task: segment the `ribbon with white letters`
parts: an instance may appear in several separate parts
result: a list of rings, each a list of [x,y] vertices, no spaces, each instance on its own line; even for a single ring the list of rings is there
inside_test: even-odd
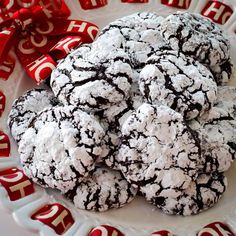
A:
[[[82,9],[87,10],[94,9],[106,6],[108,3],[108,1],[106,0],[79,0],[80,4],[82,8]]]
[[[121,2],[126,3],[148,3],[148,0],[121,0]]]
[[[201,12],[202,15],[209,18],[213,21],[219,24],[224,25],[229,19],[233,13],[233,9],[228,5],[224,3],[222,2],[224,1],[211,0],[213,1],[207,1],[206,5],[205,6]]]
[[[176,8],[184,9],[188,9],[191,3],[191,0],[161,0],[161,4],[165,4],[164,5]]]
[[[36,0],[26,3],[21,0],[14,1],[14,0],[9,1],[5,0],[5,7],[1,8],[0,15],[0,64],[3,65],[9,51],[14,45],[16,53],[22,65],[30,76],[38,83],[50,76],[57,63],[57,60],[61,59],[67,55],[73,48],[77,47],[83,43],[92,43],[98,32],[98,27],[95,25],[89,22],[81,20],[70,20],[68,19],[70,12],[64,1],[54,0]],[[13,2],[17,2],[18,5],[14,4],[8,5]],[[19,7],[19,2],[21,3]]]
[[[91,231],[88,236],[124,236],[124,234],[117,229],[112,226],[106,225],[100,225],[102,226],[98,226],[91,230]]]
[[[6,174],[1,173],[0,176],[0,184],[7,192],[10,200],[12,201],[16,201],[21,199],[35,192],[35,190],[32,181],[24,174],[22,170],[16,169],[11,169],[7,171],[10,173],[4,173]]]
[[[43,207],[31,216],[32,219],[40,221],[48,226],[54,230],[57,234],[57,235],[61,235],[65,233],[74,223],[74,220],[72,215],[69,209],[58,203],[52,203],[54,204],[49,204]]]

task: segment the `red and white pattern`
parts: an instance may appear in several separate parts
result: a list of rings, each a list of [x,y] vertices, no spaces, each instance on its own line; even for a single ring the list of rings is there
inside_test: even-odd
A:
[[[152,235],[150,236],[174,236],[174,235],[170,233],[171,232],[164,230],[163,230],[156,232],[152,233]]]
[[[9,198],[11,201],[15,201],[23,198],[35,192],[34,187],[32,182],[23,172],[23,171],[16,169],[10,169],[8,173],[1,176],[0,177],[0,184],[4,187],[8,194]]]
[[[4,94],[2,94],[4,93],[0,91],[0,118],[5,109],[6,102],[6,98]]]
[[[191,3],[191,0],[161,0],[161,3],[167,6],[173,7],[176,8],[184,9],[188,9]]]
[[[107,1],[108,0],[79,0],[80,4],[82,8],[82,9],[86,10],[98,8],[102,7],[108,4]]]
[[[1,3],[1,8],[3,8],[3,11],[13,12],[17,10],[19,8],[26,8],[30,7],[34,4],[35,4],[36,1],[34,0],[2,0]]]
[[[0,158],[3,157],[9,157],[10,153],[10,141],[8,135],[1,131],[0,132]]]
[[[56,65],[56,61],[68,54],[72,47],[77,47],[82,43],[91,43],[95,38],[98,32],[98,27],[92,23],[80,20],[69,20],[70,11],[63,0],[35,0],[35,5],[28,1],[28,8],[24,8],[20,5],[26,4],[26,2],[20,4],[13,1],[15,5],[8,8],[8,2],[1,3],[1,10],[0,15],[1,19],[0,28],[0,61],[1,65],[0,74],[5,80],[6,75],[2,72],[8,73],[10,72],[8,63],[6,65],[6,56],[11,48],[15,45],[15,50],[20,62],[28,73],[38,84],[43,80],[49,77]],[[56,44],[56,53],[53,53]],[[7,12],[3,16],[4,9]],[[8,13],[8,20],[6,16]]]
[[[16,167],[8,169],[7,169],[0,171],[0,176],[8,175],[11,174],[16,173],[19,169]]]
[[[33,214],[31,218],[34,220],[39,220],[39,221],[53,229],[58,235],[62,235],[63,234],[74,224],[74,220],[71,213],[67,208],[60,204],[56,203],[54,204],[50,204],[43,207]]]
[[[17,44],[18,56],[22,53],[21,60],[30,76],[34,78],[38,83],[49,76],[52,70],[56,65],[56,61],[66,56],[70,50],[86,42],[91,42],[95,39],[98,29],[95,25],[82,21],[71,21],[66,24],[58,24],[58,27],[53,27],[57,24],[51,24],[47,20],[47,25],[43,24],[36,29],[35,39],[33,35],[29,45],[24,39]],[[59,235],[63,234],[74,224],[74,220],[70,210],[58,203],[43,206],[33,214],[32,219],[37,220],[50,227]],[[17,168],[6,169],[0,172],[0,187],[6,190],[11,201],[16,201],[26,197],[34,193],[36,189],[33,184],[23,172]],[[53,14],[55,5],[49,5],[53,2],[60,6],[60,0],[2,0],[0,3],[0,24],[8,19],[9,15],[12,17],[14,12],[20,8],[29,8],[38,2],[46,9],[44,13],[49,16]],[[233,9],[222,1],[212,0],[208,0],[200,13],[217,23],[223,25],[229,20],[233,13]],[[221,222],[213,222],[202,229],[196,236],[235,236],[231,229],[225,224]],[[88,236],[124,236],[124,234],[114,227],[106,225],[102,225],[93,229]],[[16,61],[8,55],[0,66],[0,79],[4,80],[8,80],[14,69]],[[108,0],[77,0],[84,10],[96,9],[108,5]],[[0,130],[0,157],[10,157],[10,142],[8,136]],[[169,7],[184,9],[188,9],[191,4],[192,0],[160,0],[158,2]],[[4,111],[6,100],[5,96],[0,90],[0,117]],[[157,232],[152,233],[151,236],[175,236],[167,230],[162,230]],[[145,0],[119,0],[123,3],[147,3],[153,1]],[[65,30],[63,36],[54,40],[56,30],[60,27]],[[0,34],[2,38],[10,33],[3,28]],[[27,27],[28,18],[23,20],[23,25]],[[47,33],[52,37],[48,43]],[[59,10],[55,15],[60,16]],[[8,14],[3,13],[7,10]],[[47,52],[42,54],[42,51]]]
[[[147,3],[150,1],[148,0],[120,0],[124,3]]]
[[[209,224],[202,229],[197,235],[198,236],[235,236],[235,234],[231,231],[227,225],[221,222],[214,222],[210,224]]]
[[[31,63],[27,65],[25,65],[25,69],[31,78],[35,78],[34,79],[38,84],[46,78],[48,78],[53,70],[56,66],[56,62],[48,55],[44,55],[37,59],[36,59]]]
[[[81,45],[83,43],[83,39],[81,37],[77,36],[66,36],[66,37],[61,39],[52,49],[51,47],[49,54],[51,55],[58,60],[64,58],[72,49],[77,47]]]
[[[122,233],[117,229],[111,226],[106,225],[102,225],[100,226],[99,226],[95,228],[90,232],[89,236],[124,236],[124,234]]]
[[[219,1],[208,1],[206,5],[203,9],[201,13],[204,17],[205,16],[209,18],[213,21],[219,24],[224,25],[228,20],[233,13],[233,11],[231,7]]]

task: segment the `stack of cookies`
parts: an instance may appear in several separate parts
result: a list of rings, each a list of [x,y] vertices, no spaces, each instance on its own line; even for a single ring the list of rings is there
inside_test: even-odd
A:
[[[80,209],[100,211],[121,207],[133,200],[138,193],[158,208],[169,214],[186,215],[196,214],[213,206],[226,190],[227,182],[224,172],[228,170],[236,157],[236,88],[224,85],[231,78],[232,70],[229,42],[217,25],[197,14],[177,13],[164,18],[153,13],[137,13],[112,22],[103,29],[94,43],[82,46],[60,61],[50,78],[50,88],[39,88],[28,91],[14,102],[8,121],[12,134],[19,146],[20,158],[25,174],[39,185],[59,190]]]

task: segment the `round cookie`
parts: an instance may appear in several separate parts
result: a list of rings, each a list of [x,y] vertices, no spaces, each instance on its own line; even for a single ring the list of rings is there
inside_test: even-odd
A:
[[[192,129],[196,132],[201,143],[202,158],[200,159],[203,161],[201,170],[205,173],[210,173],[214,171],[223,172],[229,169],[229,168],[236,157],[236,121],[229,114],[229,113],[218,107],[213,107],[212,109],[201,117],[196,120],[192,120],[189,124]]]
[[[221,173],[215,172],[211,174],[200,174],[196,180],[191,182],[187,189],[181,191],[177,189],[173,188],[166,188],[161,183],[158,185],[150,183],[145,186],[141,187],[141,191],[144,195],[147,200],[168,214],[181,215],[185,216],[190,215],[196,214],[211,207],[215,205],[221,197],[225,191],[227,187],[227,178]]]
[[[170,45],[173,50],[181,51],[183,53],[196,59],[202,63],[211,66],[220,65],[230,58],[229,51],[229,41],[225,37],[222,30],[214,23],[199,14],[194,13],[178,12],[167,17],[162,21],[160,27],[160,31],[162,35],[167,41]]]
[[[95,171],[88,177],[83,180],[82,182],[71,191],[65,194],[74,204],[77,208],[82,209],[101,212],[113,208],[118,208],[122,207],[133,200],[137,193],[137,189],[133,188],[124,178],[119,171],[112,170],[104,167],[97,167]]]
[[[144,65],[147,58],[157,51],[165,48],[169,48],[166,42],[160,34],[158,27],[159,27],[164,18],[159,16],[155,13],[147,12],[140,13],[136,13],[119,19],[111,23],[102,30],[95,44],[100,41],[103,41],[107,39],[113,38],[112,43],[118,48],[123,48],[130,58],[132,66],[135,69],[142,68]]]
[[[223,109],[226,111],[236,120],[236,88],[232,86],[218,86],[218,89],[217,98],[215,102],[215,106]]]
[[[174,51],[161,51],[154,56],[150,57],[140,74],[140,90],[147,100],[152,104],[156,105],[160,104],[168,106],[180,113],[188,120],[195,118],[211,108],[212,104],[216,98],[217,86],[210,71],[203,65],[189,57],[188,57],[181,53]]]
[[[62,60],[60,62],[57,67],[53,72],[51,76],[51,87],[57,98],[64,104],[77,106],[83,110],[90,111],[98,111],[107,108],[113,104],[120,102],[128,97],[132,81],[132,71],[129,59],[125,52],[121,49],[96,44],[89,46],[86,45],[79,48]]]
[[[192,179],[196,179],[198,169],[200,162],[200,150],[199,141],[192,135],[192,131],[186,124],[182,116],[178,113],[166,106],[156,106],[148,104],[143,104],[126,120],[122,127],[122,136],[120,148],[116,158],[119,162],[119,166],[126,179],[135,186],[144,186],[151,182],[157,184],[161,181],[165,183],[165,185],[171,188],[183,189],[187,188]]]
[[[19,144],[20,159],[23,166],[24,173],[34,181],[42,186],[54,188],[65,192],[71,189],[95,168],[95,163],[102,153],[103,144],[102,141],[105,135],[104,130],[93,116],[91,116],[75,107],[71,106],[65,106],[63,107],[55,107],[46,109],[37,115],[31,122],[28,129],[25,132]]]
[[[8,117],[8,121],[7,122],[13,137],[18,144],[22,136],[27,128],[29,123],[30,123],[31,119],[35,117],[37,113],[48,107],[52,107],[58,104],[57,100],[51,91],[44,89],[33,89],[24,93],[24,94],[14,101],[10,112]]]

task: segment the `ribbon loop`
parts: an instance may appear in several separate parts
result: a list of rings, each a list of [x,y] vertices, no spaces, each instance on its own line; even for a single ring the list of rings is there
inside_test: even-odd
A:
[[[33,17],[32,13],[29,9],[23,8],[13,13],[12,17],[14,25],[16,26],[16,28],[22,31],[24,31],[30,26],[32,26],[33,21]]]
[[[6,6],[0,9],[0,45],[2,46],[0,49],[0,64],[4,61],[10,49],[14,44],[16,53],[22,65],[31,77],[38,83],[45,79],[50,75],[51,71],[55,66],[57,60],[65,56],[69,53],[69,51],[83,43],[91,43],[95,38],[98,32],[98,27],[95,25],[89,22],[78,20],[71,20],[67,19],[71,13],[63,0],[31,0],[35,3],[25,7],[21,8],[14,6],[14,12],[12,6],[8,13],[4,11],[10,6]],[[7,17],[3,17],[3,12],[9,16]]]

